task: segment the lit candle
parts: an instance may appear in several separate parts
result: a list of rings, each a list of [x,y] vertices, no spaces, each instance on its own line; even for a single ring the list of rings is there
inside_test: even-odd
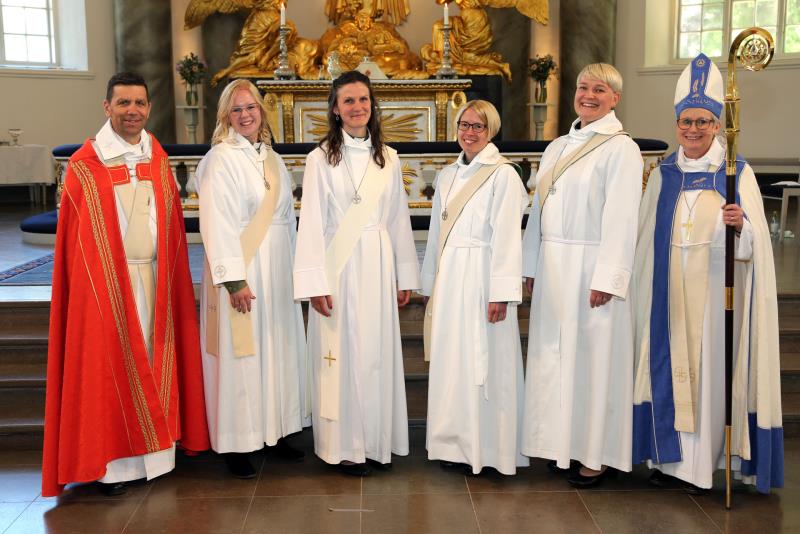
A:
[[[444,24],[445,26],[449,25],[449,4],[445,2],[444,7]]]
[[[285,27],[286,23],[286,17],[285,6],[282,2],[281,4],[280,11],[280,25]]]

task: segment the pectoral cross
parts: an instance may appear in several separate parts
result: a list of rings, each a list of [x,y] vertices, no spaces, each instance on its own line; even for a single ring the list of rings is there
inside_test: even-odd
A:
[[[549,187],[548,192],[550,195],[555,194],[556,191],[555,186],[552,182]]]
[[[329,367],[331,367],[333,361],[336,361],[336,358],[333,357],[331,352],[329,349],[328,355],[323,357],[323,359],[327,360],[328,362]]]
[[[682,224],[681,226],[686,230],[686,234],[685,239],[688,241],[692,240],[691,239],[691,234],[693,227],[693,223],[691,219],[687,220],[687,222]]]

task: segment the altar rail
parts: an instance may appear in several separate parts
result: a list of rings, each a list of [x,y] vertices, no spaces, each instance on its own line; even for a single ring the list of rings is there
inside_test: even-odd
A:
[[[455,160],[461,150],[456,142],[406,142],[388,144],[397,151],[401,161],[409,205],[413,212],[421,214],[429,211],[434,190],[433,182],[440,169]],[[164,145],[173,173],[185,199],[184,204],[186,209],[197,209],[195,172],[198,164],[210,147],[204,144],[181,144],[177,145]],[[502,154],[521,166],[523,182],[528,190],[532,190],[531,176],[537,171],[543,153],[550,141],[499,141],[495,143]],[[302,192],[302,180],[305,164],[306,155],[318,145],[312,143],[274,144],[274,149],[281,155],[292,176],[295,197],[299,202]],[[668,147],[663,141],[648,139],[634,139],[641,151],[645,163],[643,179],[643,187],[650,172],[663,157]],[[81,145],[61,145],[53,150],[54,157],[62,165],[58,177],[59,191],[64,168],[69,158]]]

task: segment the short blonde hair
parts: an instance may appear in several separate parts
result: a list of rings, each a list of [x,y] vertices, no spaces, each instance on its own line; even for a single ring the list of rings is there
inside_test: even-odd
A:
[[[256,87],[248,79],[236,79],[228,84],[223,91],[218,102],[217,121],[212,137],[212,145],[218,144],[227,138],[229,134],[230,127],[229,115],[233,106],[233,98],[236,92],[240,90],[246,90],[251,94],[258,105],[261,117],[261,127],[259,133],[259,140],[268,144],[273,143],[273,136],[267,120],[267,113],[263,100]]]
[[[454,124],[455,130],[458,130],[458,124],[464,112],[469,109],[473,110],[487,126],[488,137],[490,140],[497,135],[501,126],[501,120],[498,112],[493,104],[485,100],[476,99],[467,102],[460,108],[456,114]]]
[[[599,80],[606,84],[616,93],[621,94],[623,86],[623,80],[621,75],[615,67],[606,63],[593,63],[585,66],[578,75],[576,81],[576,87],[584,76]]]

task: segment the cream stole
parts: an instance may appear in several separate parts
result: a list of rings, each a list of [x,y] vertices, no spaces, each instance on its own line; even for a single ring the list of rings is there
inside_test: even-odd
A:
[[[431,294],[426,306],[424,318],[424,361],[430,361],[432,323],[437,293],[438,273],[441,263],[441,259],[446,243],[455,224],[467,203],[501,165],[511,163],[508,159],[501,157],[499,162],[495,164],[483,165],[458,192],[449,203],[449,206],[444,206],[452,215],[443,220],[439,230],[436,269],[436,276]],[[476,377],[477,385],[482,385],[485,374],[481,369],[477,369]]]
[[[348,334],[341,332],[340,314],[345,310],[340,298],[339,283],[340,276],[356,247],[366,226],[376,211],[381,196],[391,182],[393,172],[388,162],[383,169],[378,168],[370,156],[366,177],[360,190],[361,202],[350,204],[326,250],[325,270],[334,306],[330,317],[325,317],[320,314],[320,359],[320,417],[335,421],[339,419],[341,368],[339,362],[342,337]]]
[[[700,380],[701,349],[708,285],[711,242],[713,238],[720,209],[720,196],[715,190],[702,190],[697,197],[692,212],[691,224],[688,238],[683,240],[681,219],[686,208],[685,191],[680,192],[677,209],[673,221],[669,267],[670,271],[669,304],[670,346],[674,407],[675,411],[675,429],[682,432],[694,433],[696,426],[695,412]]]
[[[604,134],[596,133],[582,145],[574,151],[563,161],[557,160],[554,165],[543,172],[537,186],[537,190],[539,193],[539,200],[540,212],[543,207],[550,193],[554,192],[553,187],[567,169],[573,164],[604,144],[613,138],[620,135],[630,135],[623,131],[619,131],[612,134]]]
[[[268,232],[281,191],[281,183],[277,155],[273,150],[267,148],[267,156],[263,163],[263,172],[270,187],[266,189],[263,199],[255,215],[240,236],[240,240],[246,269],[251,262]],[[234,356],[241,357],[255,354],[251,313],[240,313],[231,306],[230,299],[224,299],[229,310]],[[219,356],[219,323],[220,287],[209,283],[206,288],[206,353]],[[212,279],[208,259],[205,263],[206,276],[210,283]]]

